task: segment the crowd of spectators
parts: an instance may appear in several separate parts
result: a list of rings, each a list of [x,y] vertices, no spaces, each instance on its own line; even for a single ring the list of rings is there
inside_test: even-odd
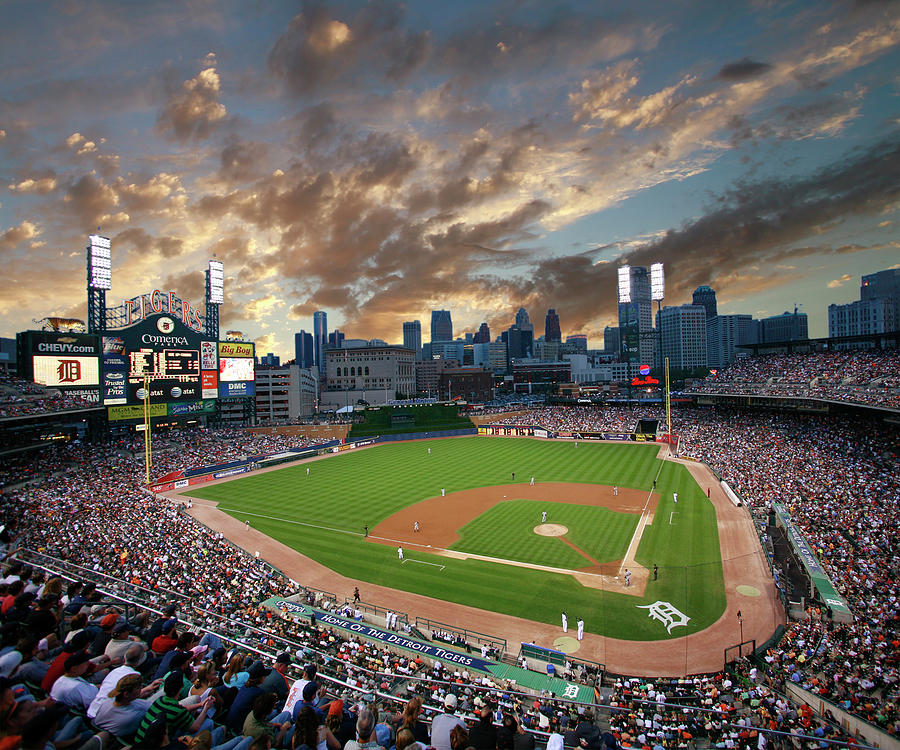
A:
[[[900,729],[898,682],[900,678],[900,560],[896,530],[900,524],[900,433],[888,424],[877,425],[867,420],[753,412],[720,412],[692,410],[679,414],[675,429],[680,438],[679,451],[708,463],[751,508],[768,509],[773,502],[785,505],[857,619],[851,624],[839,624],[815,613],[808,619],[791,623],[783,643],[767,656],[772,676],[793,681],[880,725]]]
[[[522,413],[513,416],[491,420],[491,424],[505,425],[533,426],[542,428],[554,433],[570,434],[577,433],[593,433],[602,432],[611,433],[634,432],[640,419],[665,419],[665,413],[657,406],[643,406],[627,409],[608,407],[602,409],[592,406],[553,407],[540,406],[530,408]]]
[[[66,394],[56,389],[45,387],[12,375],[2,374],[0,378],[0,418],[22,416],[76,409],[95,408],[99,405],[95,402],[78,396]]]
[[[896,470],[900,449],[896,433],[877,432],[865,423],[846,423],[807,417],[685,410],[676,413],[675,431],[682,436],[682,451],[711,464],[750,505],[763,508],[773,501],[785,502],[859,619],[842,626],[813,611],[809,619],[791,624],[782,642],[767,654],[765,668],[734,685],[728,676],[712,676],[695,684],[662,690],[692,705],[706,705],[711,685],[731,711],[749,707],[747,737],[758,728],[810,729],[794,706],[777,704],[786,681],[796,682],[892,732],[900,733],[898,703],[897,500],[900,494]],[[139,491],[142,469],[141,439],[123,438],[103,446],[66,446],[35,462],[35,482],[14,490],[5,485],[0,502],[5,538],[19,537],[34,549],[107,577],[102,587],[134,598],[140,592],[153,604],[177,590],[181,606],[197,628],[213,628],[236,641],[272,652],[289,646],[293,660],[314,662],[323,673],[362,694],[386,691],[448,707],[449,695],[476,714],[485,710],[475,699],[492,701],[489,711],[520,711],[516,732],[531,728],[570,734],[584,723],[584,715],[547,695],[534,706],[504,684],[447,665],[428,663],[311,623],[301,623],[260,607],[261,600],[293,590],[293,583],[183,513]],[[747,740],[719,714],[689,718],[666,706],[637,709],[647,700],[658,703],[659,687],[651,698],[634,693],[634,681],[623,681],[611,691],[614,708],[628,708],[610,724],[613,740],[625,745],[681,747],[687,734],[706,737],[721,747],[737,747]],[[291,447],[288,438],[230,430],[173,432],[163,440],[159,472]],[[50,622],[49,616],[81,597],[87,622],[74,620],[77,629],[89,631],[111,612],[96,610],[99,593],[72,591],[57,601],[43,597],[47,583],[27,572],[35,596],[16,602],[26,585],[10,599],[15,572],[1,582],[17,625],[4,633],[6,647],[19,644],[21,621]],[[661,418],[660,409],[535,408],[523,421],[557,431],[620,431],[633,429],[637,418]],[[41,669],[58,645],[44,633],[43,649],[22,644],[22,661],[10,671]],[[140,637],[154,624],[140,619],[129,623],[129,631]],[[191,669],[201,670],[203,658],[191,659]],[[823,736],[833,733],[822,723]]]
[[[900,350],[878,350],[833,351],[797,354],[776,354],[739,358],[691,388],[692,393],[728,393],[835,400],[900,409]]]

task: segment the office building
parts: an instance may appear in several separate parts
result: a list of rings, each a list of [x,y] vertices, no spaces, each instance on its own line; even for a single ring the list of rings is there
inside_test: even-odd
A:
[[[560,324],[560,318],[554,308],[549,308],[545,317],[545,330],[544,339],[548,342],[562,342]]]
[[[607,353],[614,353],[618,355],[621,349],[620,342],[620,330],[618,326],[606,326],[604,329],[604,346],[603,351]]]
[[[482,367],[468,366],[470,367],[446,367],[440,375],[439,386],[442,397],[446,395],[447,400],[464,400],[470,402],[484,402],[493,400],[493,387],[494,377],[491,371]]]
[[[320,394],[320,409],[335,409],[355,405],[361,401],[371,405],[382,404],[395,399],[408,397],[414,394],[416,386],[415,355],[411,349],[395,346],[369,346],[360,348],[328,349],[325,353],[325,387]]]
[[[770,343],[808,340],[808,327],[807,314],[798,312],[796,308],[793,313],[785,312],[781,315],[760,319],[760,343]]]
[[[403,346],[414,351],[416,361],[422,360],[422,344],[421,325],[420,321],[416,320],[402,323]]]
[[[575,334],[573,335],[568,335],[565,340],[565,345],[563,351],[579,354],[583,354],[587,353],[588,343],[587,335],[583,334]]]
[[[880,334],[894,330],[896,306],[894,298],[888,297],[880,297],[869,299],[862,299],[851,303],[839,305],[833,304],[828,306],[828,337],[836,337]]]
[[[529,330],[524,330],[515,325],[501,334],[501,340],[507,345],[507,356],[510,361],[517,359],[525,359],[533,357],[533,331]]]
[[[661,342],[661,359],[668,356],[670,368],[689,370],[707,366],[706,310],[702,305],[686,305],[676,307],[672,306],[663,307],[657,314],[657,321]]]
[[[709,320],[717,316],[717,304],[715,291],[709,286],[703,285],[696,288],[692,296],[692,304],[699,305],[704,307],[706,311],[706,318]]]
[[[900,331],[900,267],[881,271],[861,277],[860,300],[889,299],[893,300],[893,307],[894,311],[892,320],[888,319],[885,324],[887,331]]]
[[[490,330],[488,325],[486,322],[482,322],[478,330],[473,337],[473,343],[478,344],[489,343],[491,339]]]
[[[257,358],[257,363],[259,366],[272,367],[280,367],[280,356],[270,352],[265,355]]]
[[[419,361],[415,365],[415,378],[417,394],[441,400],[446,397],[446,392],[441,395],[441,374],[447,369],[457,368],[460,364],[458,360],[438,358]]]
[[[707,319],[707,351],[708,367],[713,368],[722,368],[732,362],[741,350],[736,349],[739,345],[756,343],[752,316],[745,314],[719,315],[711,319]]]
[[[320,377],[324,377],[325,367],[324,368],[325,358],[324,354],[327,341],[327,314],[323,311],[316,311],[313,316],[313,330],[315,353],[315,363],[318,368]]]
[[[328,334],[328,347],[335,349],[343,348],[345,338],[344,333],[337,329],[334,330],[334,331]]]
[[[624,266],[619,268],[618,312],[619,330],[619,351],[622,361],[633,363],[655,364],[656,356],[656,337],[653,330],[653,315],[651,293],[651,275],[648,268],[636,266]]]
[[[432,310],[431,321],[430,338],[431,342],[453,341],[453,328],[450,310]]]
[[[314,343],[313,335],[302,330],[294,335],[294,353],[295,363],[302,368],[309,368],[315,366]]]
[[[524,331],[528,331],[532,333],[532,340],[534,328],[533,325],[530,321],[529,315],[524,307],[520,307],[515,316],[515,326]]]
[[[317,380],[309,370],[295,365],[290,365],[269,367],[263,366],[257,369],[255,375],[255,399],[257,424],[281,424],[295,422],[300,418],[312,416],[316,409]]]

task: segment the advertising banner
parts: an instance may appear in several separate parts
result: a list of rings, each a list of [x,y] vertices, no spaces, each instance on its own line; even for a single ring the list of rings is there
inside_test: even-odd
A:
[[[201,390],[199,380],[192,381],[152,380],[149,386],[151,403],[163,403],[173,401],[198,401],[201,397]],[[127,390],[127,396],[130,403],[143,402],[144,396],[144,386],[141,380],[130,379],[128,383]]]
[[[218,370],[217,355],[217,346],[216,342],[210,341],[201,341],[201,366],[203,370]]]
[[[53,387],[62,387],[95,386],[99,385],[99,362],[97,356],[57,356],[39,355],[33,357],[33,379],[35,383]]]
[[[97,335],[87,334],[80,334],[60,332],[31,331],[27,333],[30,343],[30,355],[61,355],[67,357],[75,355],[96,357],[99,353],[99,341]]]
[[[237,382],[221,382],[219,385],[219,396],[222,398],[252,396],[255,395],[255,383],[251,381],[239,381]]]
[[[103,404],[107,406],[127,404],[126,373],[123,371],[111,370],[104,373],[103,382]]]
[[[219,361],[219,379],[221,382],[254,381],[255,377],[255,363],[254,359],[242,358],[221,357]]]
[[[173,416],[200,413],[215,413],[215,402],[210,400],[203,400],[201,401],[186,403],[168,403],[168,415]]]
[[[237,342],[218,342],[218,351],[219,357],[246,358],[252,358],[255,356],[253,343]]]
[[[388,631],[331,614],[315,610],[317,621],[332,626],[338,627],[361,636],[377,640],[385,644],[416,652],[432,659],[438,659],[444,663],[451,663],[487,672],[494,663],[475,656],[458,652],[430,643],[415,640],[399,633]],[[308,616],[312,610],[304,605],[279,598],[272,598],[265,601],[264,605],[281,612],[288,612],[300,616]]]
[[[102,337],[102,353],[103,367],[104,371],[115,370],[126,371],[128,368],[128,361],[124,353],[125,349],[125,341],[122,337],[111,335]]]
[[[110,421],[133,420],[142,420],[144,416],[144,408],[141,403],[136,405],[112,406],[108,407],[108,418]],[[150,404],[150,414],[151,418],[165,417],[167,414],[166,404]]]
[[[206,399],[208,398],[212,399],[218,397],[218,371],[201,371],[201,380],[202,398]]]

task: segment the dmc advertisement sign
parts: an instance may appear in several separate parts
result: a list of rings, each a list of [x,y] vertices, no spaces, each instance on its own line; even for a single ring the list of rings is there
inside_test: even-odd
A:
[[[223,382],[219,384],[219,395],[221,398],[240,397],[251,396],[255,395],[255,383],[251,381],[239,381],[235,382]]]

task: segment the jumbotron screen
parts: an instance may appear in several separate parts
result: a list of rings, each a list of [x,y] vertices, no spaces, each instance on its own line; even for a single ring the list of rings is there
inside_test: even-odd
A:
[[[148,374],[155,379],[163,379],[172,378],[186,381],[198,379],[200,372],[199,350],[181,350],[167,349],[159,351],[148,349],[141,350],[129,352],[130,367],[129,372],[129,378],[141,378]]]

